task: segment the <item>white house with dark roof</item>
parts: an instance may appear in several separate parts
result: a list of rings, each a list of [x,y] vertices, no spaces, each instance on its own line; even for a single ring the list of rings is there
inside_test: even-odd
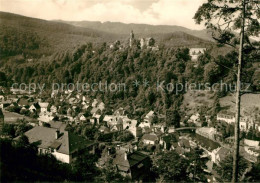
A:
[[[83,150],[88,150],[93,153],[94,151],[94,145],[96,144],[91,141],[89,141],[82,137],[67,131],[60,132],[59,130],[53,128],[49,128],[41,126],[37,126],[32,129],[26,132],[25,133],[24,135],[28,137],[29,143],[34,144],[38,147],[38,153],[41,154],[51,153],[56,159],[61,161],[65,163],[71,163],[75,158],[77,153]],[[18,136],[15,140],[19,138]]]
[[[47,113],[48,110],[47,110],[49,103],[45,102],[39,102],[40,108],[41,108],[40,112],[43,113]]]

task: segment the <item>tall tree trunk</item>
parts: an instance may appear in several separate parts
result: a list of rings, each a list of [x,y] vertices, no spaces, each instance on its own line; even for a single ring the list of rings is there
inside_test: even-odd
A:
[[[243,52],[244,36],[245,18],[245,7],[246,3],[244,2],[247,0],[243,0],[242,20],[242,25],[240,39],[239,55],[238,68],[237,75],[237,79],[236,102],[236,114],[235,119],[236,117],[235,128],[235,140],[234,145],[233,164],[233,168],[232,183],[234,183],[238,181],[238,172],[239,166],[238,168],[239,160],[239,141],[240,125],[239,127],[240,121],[240,111],[241,93],[241,74],[242,66],[241,66],[243,59]]]

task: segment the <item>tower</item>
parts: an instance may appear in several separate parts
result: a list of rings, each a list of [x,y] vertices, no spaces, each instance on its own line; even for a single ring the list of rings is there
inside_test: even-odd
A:
[[[143,48],[145,45],[145,40],[146,39],[142,38],[141,37],[140,44],[141,49],[143,49]]]
[[[130,34],[130,47],[132,47],[134,40],[134,36],[133,29]]]

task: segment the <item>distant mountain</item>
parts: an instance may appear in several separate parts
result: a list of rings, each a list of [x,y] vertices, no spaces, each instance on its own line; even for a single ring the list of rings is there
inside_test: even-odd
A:
[[[87,28],[78,27],[71,25],[63,23],[56,22],[33,18],[5,12],[0,12],[0,44],[1,52],[6,51],[6,53],[10,55],[22,53],[24,51],[40,50],[47,53],[50,52],[50,54],[55,50],[71,48],[81,44],[85,44],[87,42],[100,42],[112,40],[116,39],[116,35],[100,31]]]
[[[209,40],[213,41],[212,40],[211,36],[208,34],[206,30],[193,30],[183,27],[179,26],[161,25],[136,24],[130,23],[132,24],[128,24],[117,22],[106,22],[102,23],[98,21],[68,21],[56,20],[59,22],[64,22],[73,25],[81,27],[90,28],[110,33],[121,34],[129,34],[132,29],[138,36],[147,36],[157,34],[161,34],[179,32],[183,32],[202,39]]]
[[[154,36],[157,45],[163,44],[170,47],[184,47],[205,46],[213,44],[210,40],[205,31],[193,31],[184,27],[174,26],[157,26],[141,24],[128,24],[107,22],[105,23],[83,21],[85,22],[48,21],[5,12],[0,12],[0,47],[2,56],[12,56],[21,54],[35,56],[37,57],[45,55],[50,55],[61,50],[71,50],[80,45],[90,42],[99,43],[106,42],[110,44],[116,40],[120,40],[122,43],[126,44],[129,39],[129,34],[131,30],[134,30],[137,38]]]

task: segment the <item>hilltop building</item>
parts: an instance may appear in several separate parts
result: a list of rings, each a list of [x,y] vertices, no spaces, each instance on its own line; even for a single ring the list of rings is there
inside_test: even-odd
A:
[[[135,40],[134,36],[133,29],[130,34],[130,39],[129,46],[132,47],[133,46],[134,38]]]
[[[190,54],[192,61],[197,61],[198,57],[203,54],[204,54],[204,53],[206,50],[206,48],[190,48],[189,54]]]

